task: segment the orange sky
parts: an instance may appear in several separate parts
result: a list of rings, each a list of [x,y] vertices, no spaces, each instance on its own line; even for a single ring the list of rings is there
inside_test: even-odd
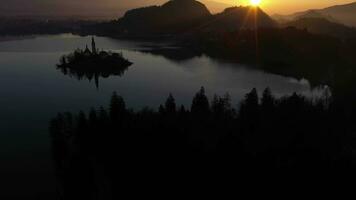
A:
[[[160,5],[169,0],[1,0],[0,14],[19,15],[35,14],[40,15],[63,15],[108,16],[115,18],[121,16],[126,10],[138,7],[153,5]],[[356,0],[262,0],[262,4],[261,6],[268,14],[288,14],[309,9],[318,8],[322,8],[334,5],[350,3],[356,1]],[[227,7],[231,5],[247,5],[250,0],[204,0],[207,1],[215,1],[225,3]],[[220,4],[219,12],[224,8]],[[217,12],[217,10],[210,7],[210,10]]]
[[[262,0],[263,3],[262,3],[261,7],[269,13],[272,14],[276,13],[283,14],[287,14],[292,13],[298,11],[302,11],[313,8],[322,8],[340,4],[345,4],[355,2],[356,0]],[[232,3],[236,2],[236,4],[246,4],[250,1],[248,0],[216,0],[214,1],[219,1],[225,3]]]

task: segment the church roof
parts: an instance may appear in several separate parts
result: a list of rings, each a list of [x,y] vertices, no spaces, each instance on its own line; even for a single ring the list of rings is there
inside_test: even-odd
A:
[[[87,44],[84,52],[84,53],[88,54],[86,53],[91,53],[91,52],[88,47]]]

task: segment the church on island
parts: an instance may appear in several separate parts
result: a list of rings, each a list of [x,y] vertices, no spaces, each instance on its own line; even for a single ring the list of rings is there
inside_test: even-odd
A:
[[[89,56],[90,55],[97,54],[98,50],[96,49],[96,45],[94,37],[92,37],[91,47],[92,47],[91,49],[93,50],[90,51],[87,44],[86,47],[84,51],[84,54]]]
[[[95,38],[92,35],[91,40],[91,51],[87,44],[84,51],[82,50],[77,49],[75,53],[78,54],[78,53],[83,55],[86,57],[93,57],[93,56],[102,58],[103,59],[110,57],[121,58],[123,59],[123,57],[122,53],[118,53],[110,52],[109,50],[109,52],[102,50],[100,51],[96,46]]]
[[[99,51],[96,47],[95,39],[92,36],[91,43],[91,51],[86,44],[86,48],[84,50],[78,49],[71,53],[67,55],[63,55],[60,59],[60,63],[57,65],[57,69],[61,70],[63,74],[67,75],[68,74],[78,78],[80,81],[83,77],[87,77],[90,81],[94,77],[97,89],[99,85],[99,77],[107,77],[111,75],[116,75],[121,76],[128,68],[133,63],[123,57],[122,53],[118,53],[104,50]]]
[[[85,50],[79,49],[75,50],[74,52],[67,55],[62,56],[60,60],[60,64],[58,64],[58,67],[74,69],[79,70],[77,69],[88,71],[110,71],[122,68],[125,68],[131,65],[132,63],[123,57],[122,53],[118,53],[109,51],[105,51],[103,50],[99,51],[96,47],[96,42],[93,36],[91,39],[91,51],[86,44]]]
[[[80,49],[78,49],[73,53],[75,54],[74,57],[80,57],[91,58],[96,57],[94,58],[103,60],[107,59],[113,59],[117,61],[117,65],[118,63],[122,63],[119,65],[129,65],[133,64],[123,57],[122,53],[118,53],[109,51],[100,50],[96,47],[96,43],[94,38],[92,35],[91,42],[91,51],[87,44],[86,47],[84,51]]]

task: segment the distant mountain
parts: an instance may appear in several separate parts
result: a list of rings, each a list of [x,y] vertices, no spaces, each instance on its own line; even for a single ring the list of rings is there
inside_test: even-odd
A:
[[[348,26],[351,26],[356,27],[356,2],[348,4],[334,6],[322,9],[317,9],[309,10],[302,12],[295,13],[291,15],[274,15],[273,18],[280,22],[284,23],[290,21],[295,20],[301,18],[311,18],[309,17],[318,18],[324,18],[332,22],[338,22]]]
[[[152,5],[159,5],[164,3],[168,1],[166,0],[155,0],[157,1],[151,0],[144,0],[146,1],[138,0],[131,0],[129,1],[125,1],[125,3],[118,4],[114,7],[117,7],[118,12],[115,14],[120,17],[124,16],[124,15],[126,11],[140,7],[146,7]],[[224,3],[213,0],[196,0],[202,3],[209,9],[211,13],[217,13],[221,12],[225,9],[232,6],[233,4]]]
[[[309,10],[307,11],[295,13],[291,15],[278,15],[278,14],[271,16],[280,23],[286,23],[292,21],[305,18],[319,18],[326,19],[331,22],[335,22],[338,23],[338,21],[336,19],[329,15],[326,15],[316,10]]]
[[[117,24],[124,32],[129,33],[174,33],[183,31],[188,30],[202,23],[208,19],[212,16],[210,12],[205,5],[197,1],[193,0],[171,0],[161,6],[153,6],[135,9],[127,11],[124,16],[117,21]]]
[[[337,20],[346,25],[356,27],[356,2],[353,3],[344,5],[342,5],[334,6],[320,10],[320,12],[333,17]]]
[[[126,11],[134,8],[152,5],[160,5],[168,1],[166,0],[2,0],[0,8],[0,17],[14,17],[18,18],[21,17],[33,19],[66,19],[70,18],[75,19],[114,19],[123,16]],[[222,12],[226,8],[232,5],[227,3],[227,4],[212,0],[198,0],[205,4],[212,13]]]
[[[295,18],[295,19],[310,18],[314,18],[325,19],[331,22],[340,23],[340,22],[330,15],[328,15],[324,13],[314,10],[310,10],[302,13],[300,13],[299,17],[297,14]]]
[[[168,1],[166,0],[155,0],[157,1],[151,0],[144,0],[146,1],[138,0],[131,0],[129,1],[124,2],[126,3],[121,3],[119,11],[119,13],[118,13],[120,17],[124,15],[125,11],[139,7],[143,7],[151,5],[159,5],[164,3]],[[221,12],[225,9],[232,6],[233,4],[224,3],[213,0],[196,0],[202,3],[213,13],[217,13]]]
[[[277,23],[271,18],[261,9],[257,7],[242,7],[244,6],[226,8],[223,12],[213,15],[210,12],[204,4],[195,0],[172,0],[160,6],[152,6],[134,9],[127,11],[123,17],[112,23],[107,24],[99,29],[101,29],[108,33],[126,35],[129,37],[142,37],[160,34],[180,34],[198,32],[209,32],[232,31],[243,29],[253,29],[257,27],[276,27]]]
[[[218,14],[214,15],[213,19],[201,27],[202,30],[215,31],[234,31],[242,29],[253,29],[257,27],[261,28],[262,27],[276,27],[277,23],[265,13],[262,9],[254,7],[245,7],[242,6],[238,7],[233,7],[225,9],[224,11]]]
[[[340,38],[352,38],[356,37],[356,29],[338,23],[332,22],[326,19],[317,17],[313,17],[315,18],[300,18],[294,21],[293,21],[283,24],[283,26],[290,27],[295,27],[299,29],[305,29],[312,33],[332,36]]]

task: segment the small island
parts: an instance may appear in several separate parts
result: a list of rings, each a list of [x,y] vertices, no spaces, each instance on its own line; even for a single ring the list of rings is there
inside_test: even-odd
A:
[[[60,62],[57,66],[57,69],[61,70],[63,74],[68,75],[75,76],[79,81],[85,76],[90,82],[94,77],[97,88],[99,85],[99,76],[106,78],[111,75],[115,75],[122,76],[129,66],[133,64],[133,63],[123,57],[122,53],[117,53],[109,51],[99,51],[96,47],[95,39],[92,36],[92,50],[89,49],[87,44],[85,50],[77,49],[72,53],[65,55],[60,58]]]

